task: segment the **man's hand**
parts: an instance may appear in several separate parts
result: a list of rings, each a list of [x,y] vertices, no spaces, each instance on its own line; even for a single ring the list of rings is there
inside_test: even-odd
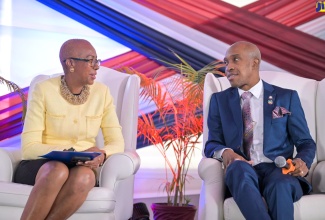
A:
[[[295,170],[289,173],[290,175],[295,176],[299,176],[303,177],[307,175],[309,171],[307,167],[305,162],[299,158],[296,158],[292,160],[293,165],[295,166]]]
[[[236,153],[232,150],[230,149],[226,149],[222,154],[223,162],[225,169],[234,161],[237,160],[241,160],[246,162],[252,165],[253,163],[253,161],[248,161],[241,156]]]

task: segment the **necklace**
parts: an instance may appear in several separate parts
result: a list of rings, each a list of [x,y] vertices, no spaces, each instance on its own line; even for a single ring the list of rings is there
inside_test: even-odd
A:
[[[63,75],[61,78],[60,92],[63,98],[71,104],[75,105],[79,105],[84,104],[87,100],[90,93],[89,90],[89,86],[87,85],[83,86],[81,93],[76,95],[71,92],[68,87],[66,83],[65,78]]]

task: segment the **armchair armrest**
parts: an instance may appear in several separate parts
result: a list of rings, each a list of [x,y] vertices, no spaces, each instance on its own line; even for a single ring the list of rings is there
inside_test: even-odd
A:
[[[224,184],[224,174],[221,162],[211,158],[203,158],[200,162],[198,167],[198,171],[199,175],[203,181],[200,195],[199,214],[199,219],[209,219],[212,215],[217,219],[223,219],[223,207],[225,187]]]
[[[140,165],[140,158],[136,151],[127,151],[127,152],[115,154],[111,155],[106,161],[103,166],[100,172],[99,185],[102,187],[108,187],[106,188],[114,189],[116,182],[120,180],[123,180],[129,177],[134,175],[138,170]]]
[[[125,151],[127,152],[115,154],[109,157],[104,164],[102,168],[100,173],[99,184],[101,187],[105,187],[110,189],[114,191],[116,202],[114,213],[115,213],[115,219],[128,219],[132,214],[132,209],[126,209],[126,207],[132,207],[133,203],[134,176],[138,170],[140,166],[140,158],[136,151]]]
[[[316,193],[325,193],[325,161],[322,161],[318,163],[315,168],[312,175],[312,180],[313,192]]]
[[[12,182],[14,171],[16,167],[21,160],[20,136],[15,136],[17,137],[10,138],[0,142],[0,181],[7,182]],[[16,142],[19,141],[18,143]]]

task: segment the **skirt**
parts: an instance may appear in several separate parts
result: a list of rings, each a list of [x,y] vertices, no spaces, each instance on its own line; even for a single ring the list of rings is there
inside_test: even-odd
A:
[[[37,159],[35,160],[22,160],[18,165],[14,174],[13,182],[18,183],[24,184],[31,185],[33,186],[35,183],[36,176],[39,170],[44,163],[51,161],[47,159]],[[69,164],[65,163],[69,169],[70,169],[76,166],[75,164]]]

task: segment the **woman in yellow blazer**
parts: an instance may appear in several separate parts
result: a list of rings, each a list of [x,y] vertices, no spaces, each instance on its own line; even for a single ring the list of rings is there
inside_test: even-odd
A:
[[[85,200],[89,191],[96,185],[96,179],[94,169],[102,165],[107,157],[112,154],[124,151],[124,141],[119,123],[108,87],[100,83],[94,82],[100,64],[95,49],[88,41],[80,39],[72,39],[65,42],[60,49],[60,60],[65,74],[36,84],[32,97],[29,103],[22,136],[22,145],[23,159],[16,171],[14,181],[20,183],[34,185],[26,205],[21,219],[66,219],[74,213],[82,204]],[[100,152],[100,155],[89,161],[70,164],[52,160],[42,159],[38,157],[54,150],[66,150],[71,148],[77,151],[85,151]],[[95,138],[98,133],[101,128],[104,138],[105,148],[99,149],[95,144]]]

